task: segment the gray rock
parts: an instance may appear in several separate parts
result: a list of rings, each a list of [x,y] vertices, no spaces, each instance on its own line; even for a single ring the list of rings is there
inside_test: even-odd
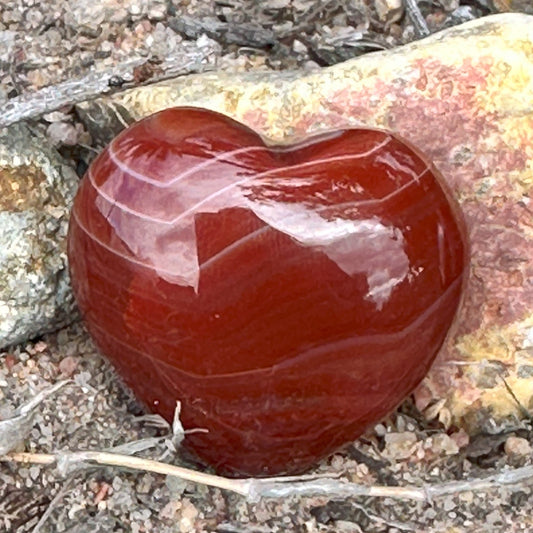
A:
[[[65,241],[67,230],[69,209],[77,186],[77,178],[73,170],[65,164],[57,153],[46,146],[46,141],[34,133],[23,123],[0,130],[0,348],[15,344],[56,329],[70,322],[76,315],[74,301],[69,287]]]

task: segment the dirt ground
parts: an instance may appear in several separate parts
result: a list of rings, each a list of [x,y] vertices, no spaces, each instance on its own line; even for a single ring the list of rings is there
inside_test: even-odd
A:
[[[409,398],[400,409],[342,452],[321,463],[314,472],[370,486],[439,486],[452,481],[466,481],[464,486],[425,502],[401,497],[339,497],[335,495],[275,498],[252,502],[230,492],[161,475],[112,467],[101,468],[0,463],[0,531],[25,533],[172,532],[262,533],[267,532],[498,532],[533,531],[533,475],[518,483],[512,476],[507,484],[504,477],[482,489],[468,481],[532,466],[533,425],[526,418],[504,432],[470,437],[458,427],[445,427],[429,413],[420,414]],[[505,0],[449,0],[419,1],[420,12],[409,14],[404,7],[413,2],[348,0],[94,0],[4,0],[0,6],[0,107],[5,100],[140,57],[155,61],[190,41],[208,38],[216,43],[216,68],[227,70],[318,68],[373,51],[398,46],[445,27],[507,9],[531,13],[531,3]],[[0,421],[13,417],[15,409],[54,383],[65,379],[69,382],[37,407],[30,432],[19,451],[46,453],[69,450],[110,450],[134,453],[131,443],[146,439],[139,456],[192,467],[176,451],[169,426],[157,417],[146,415],[106,361],[97,352],[82,325],[76,321],[71,327],[0,354]],[[38,125],[82,175],[91,153],[100,148],[69,107],[42,117]]]

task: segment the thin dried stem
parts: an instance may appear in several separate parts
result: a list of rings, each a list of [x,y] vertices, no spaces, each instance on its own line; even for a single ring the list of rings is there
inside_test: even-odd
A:
[[[425,37],[430,35],[430,31],[422,14],[419,8],[417,0],[405,0],[405,4],[406,10],[410,19],[413,24],[416,34],[420,37]]]
[[[231,491],[246,496],[249,491],[249,480],[230,479],[152,460],[126,455],[107,452],[93,451],[82,451],[78,452],[59,452],[55,454],[13,453],[0,458],[0,462],[16,462],[28,464],[55,465],[64,471],[68,471],[89,465],[114,466],[147,472],[157,473],[176,477],[180,479]]]
[[[402,487],[374,486],[368,486],[332,479],[320,479],[320,480],[286,484],[279,482],[269,484],[269,480],[253,480],[251,487],[252,495],[255,490],[258,497],[277,498],[296,496],[314,496],[318,495],[340,497],[368,496],[375,497],[386,497],[430,502],[435,498],[467,491],[476,491],[489,490],[504,485],[518,485],[533,481],[533,465],[509,470],[484,478],[425,485],[421,487],[409,486]]]
[[[529,411],[520,401],[508,383],[504,376],[500,375],[500,376],[507,391],[510,395],[520,411],[522,415],[525,418],[533,421],[533,415]]]
[[[328,478],[321,476],[298,476],[258,479],[254,478],[240,479],[230,479],[156,461],[125,455],[106,452],[89,451],[61,452],[54,454],[13,453],[0,457],[0,462],[31,463],[45,465],[55,465],[61,470],[66,471],[94,465],[120,467],[172,476],[185,480],[230,491],[243,496],[250,501],[257,501],[262,498],[275,498],[325,496],[329,498],[380,497],[430,502],[435,498],[467,491],[486,491],[505,485],[519,485],[533,482],[533,466],[510,469],[484,478],[425,485],[421,487],[413,486],[398,487],[394,486],[365,485],[348,482],[342,479]]]
[[[52,500],[34,528],[33,527],[32,533],[40,533],[41,529],[48,519],[54,510],[65,495],[70,489],[72,485],[75,478],[72,477],[65,482],[65,483],[56,494]]]

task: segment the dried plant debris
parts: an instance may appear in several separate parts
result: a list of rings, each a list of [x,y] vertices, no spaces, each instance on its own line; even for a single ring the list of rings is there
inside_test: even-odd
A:
[[[4,419],[0,419],[0,455],[6,454],[18,447],[29,434],[31,430],[35,411],[46,398],[53,395],[57,391],[69,382],[67,381],[59,381],[54,385],[47,388],[32,396],[30,400],[15,410],[12,417]]]

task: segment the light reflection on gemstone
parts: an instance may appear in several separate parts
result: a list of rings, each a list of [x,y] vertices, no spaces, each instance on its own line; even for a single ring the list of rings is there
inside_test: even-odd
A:
[[[415,150],[389,132],[367,129],[338,130],[309,138],[290,146],[273,147],[245,126],[213,112],[191,108],[177,108],[161,112],[128,128],[96,159],[82,182],[73,208],[68,243],[72,286],[92,337],[144,403],[171,421],[177,400],[181,403],[184,428],[206,427],[208,432],[189,434],[183,444],[222,473],[252,475],[300,472],[356,437],[390,411],[421,381],[443,342],[459,304],[467,260],[460,210],[443,188],[438,172]]]

